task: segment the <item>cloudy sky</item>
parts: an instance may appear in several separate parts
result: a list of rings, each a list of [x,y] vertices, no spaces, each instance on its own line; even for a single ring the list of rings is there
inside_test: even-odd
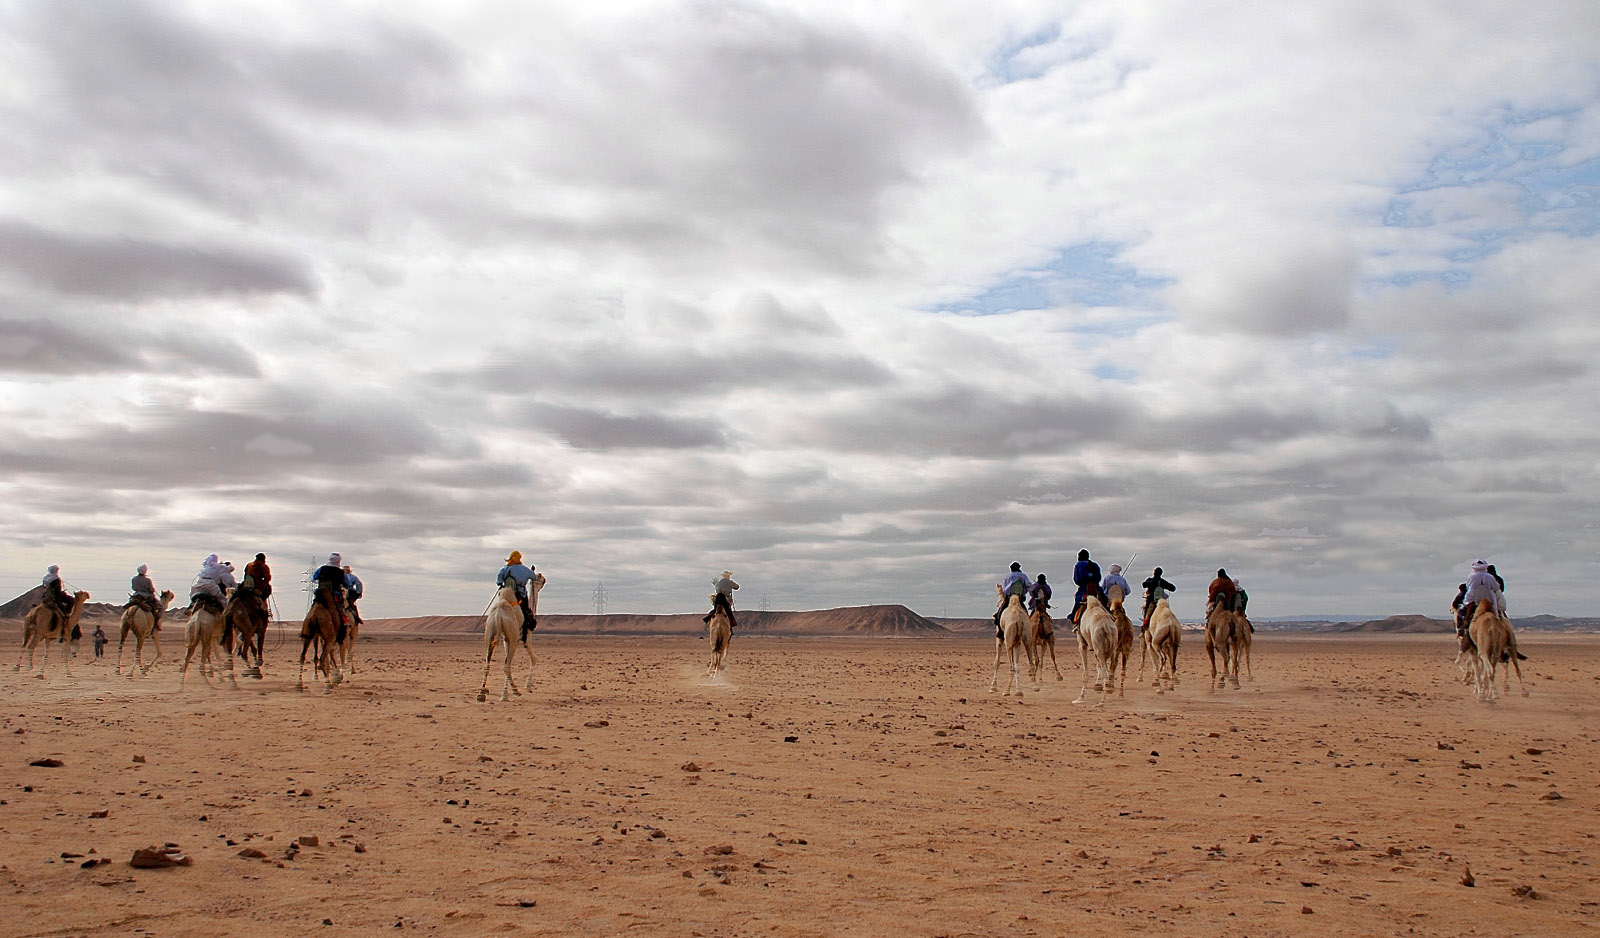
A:
[[[1600,447],[1600,4],[1577,2],[1035,3],[204,2],[0,0],[0,593],[16,595],[57,562],[71,584],[119,601],[138,562],[182,594],[205,554],[272,557],[290,616],[304,609],[294,584],[313,556],[341,549],[369,583],[368,614],[476,613],[507,551],[518,547],[548,575],[547,612],[588,612],[597,581],[618,613],[700,609],[714,574],[732,567],[745,605],[789,610],[899,601],[926,615],[984,615],[1011,560],[1066,584],[1075,551],[1167,569],[1185,617],[1219,564],[1245,580],[1257,615],[1441,613],[1477,554],[1501,566],[1513,614],[1594,614]]]

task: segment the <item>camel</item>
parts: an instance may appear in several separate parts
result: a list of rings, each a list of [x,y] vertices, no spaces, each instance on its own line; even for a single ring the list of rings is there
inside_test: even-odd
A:
[[[1079,696],[1072,702],[1083,702],[1090,688],[1090,656],[1094,658],[1094,674],[1093,689],[1101,693],[1098,703],[1102,705],[1112,690],[1117,642],[1117,623],[1112,614],[1095,597],[1089,597],[1079,619],[1077,632],[1084,677]]]
[[[1253,682],[1253,672],[1251,668],[1251,649],[1253,641],[1253,626],[1244,612],[1235,612],[1234,640],[1235,670],[1237,674],[1241,656],[1245,673],[1245,680]]]
[[[73,604],[68,614],[63,617],[58,608],[50,601],[31,607],[24,619],[23,645],[15,671],[22,671],[22,653],[27,654],[29,671],[33,669],[35,647],[44,642],[44,656],[37,677],[44,678],[49,655],[49,643],[64,644],[72,630],[76,627],[84,606],[90,596],[88,592],[80,590],[73,593]],[[67,673],[70,677],[70,654],[66,648],[61,648]]]
[[[1234,688],[1238,688],[1238,641],[1234,632],[1238,627],[1235,613],[1220,604],[1216,604],[1207,614],[1205,637],[1205,647],[1211,663],[1211,689],[1227,687],[1230,681]],[[1220,652],[1222,659],[1222,668],[1219,676],[1216,659]]]
[[[344,680],[335,659],[335,647],[339,640],[339,617],[335,611],[319,602],[314,601],[307,613],[302,625],[302,648],[297,686],[298,690],[304,690],[304,670],[307,652],[315,643],[317,647],[316,659],[314,663],[314,679],[316,671],[320,670],[327,682],[325,690],[330,690]]]
[[[523,620],[523,614],[515,592],[515,586],[509,582],[499,589],[485,616],[485,630],[486,658],[483,684],[476,698],[481,702],[487,699],[489,675],[497,643],[503,644],[505,653],[504,668],[504,681],[500,701],[507,701],[510,693],[522,694],[517,688],[513,676],[513,669],[517,636]],[[532,691],[532,655],[530,649],[530,669],[527,690]]]
[[[1013,594],[1008,598],[1000,618],[1000,634],[997,638],[996,657],[991,680],[990,693],[996,692],[999,671],[1003,657],[1010,656],[1011,678],[1002,696],[1010,696],[1014,687],[1016,696],[1023,697],[1019,651],[1026,656],[1030,666],[1030,673],[1034,673],[1033,662],[1033,651],[1029,646],[1029,632],[1028,617],[1023,608],[1021,595]],[[997,594],[1005,595],[997,584]]]
[[[1469,630],[1471,640],[1474,646],[1473,664],[1475,691],[1478,699],[1492,702],[1501,694],[1496,692],[1495,685],[1496,670],[1500,665],[1505,664],[1503,691],[1509,693],[1510,673],[1514,668],[1523,696],[1529,695],[1520,673],[1520,654],[1517,648],[1515,633],[1508,618],[1494,610],[1494,601],[1486,598],[1478,601]]]
[[[360,626],[356,620],[352,609],[347,605],[345,609],[346,620],[347,624],[342,636],[336,636],[340,668],[346,674],[353,674],[355,670],[353,664],[353,653]]]
[[[1154,667],[1153,685],[1159,695],[1164,689],[1174,689],[1177,683],[1176,664],[1182,631],[1181,625],[1166,598],[1158,601],[1151,615],[1150,624],[1143,634],[1144,644],[1152,656]],[[1142,681],[1143,663],[1142,656],[1140,677]]]
[[[245,663],[244,675],[260,679],[263,660],[264,641],[269,625],[269,614],[266,599],[252,592],[240,589],[234,592],[223,612],[223,627],[221,641],[224,650],[230,655],[234,653],[234,637],[238,638],[237,656]],[[253,652],[254,664],[250,664]]]
[[[142,606],[130,605],[124,609],[121,617],[118,656],[115,673],[121,675],[123,647],[131,631],[136,640],[135,663],[127,674],[132,678],[137,673],[147,673],[160,659],[159,631],[154,614]],[[171,590],[164,590],[159,598],[159,609],[164,613],[176,595]],[[154,643],[155,655],[147,665],[142,659],[142,648],[147,639]]]
[[[713,677],[725,667],[725,656],[731,640],[731,622],[726,611],[718,604],[708,623],[707,637],[710,654],[710,662],[707,673]]]
[[[1135,632],[1124,608],[1124,595],[1120,586],[1113,584],[1107,594],[1108,603],[1116,628],[1116,638],[1112,663],[1112,676],[1118,687],[1118,697],[1124,697],[1126,674]],[[1120,663],[1120,680],[1116,675]]]
[[[1044,655],[1048,649],[1057,682],[1065,680],[1059,669],[1056,657],[1055,631],[1053,627],[1053,619],[1045,608],[1040,608],[1030,615],[1029,620],[1035,652],[1034,657],[1037,663],[1033,664],[1036,685],[1043,673]]]
[[[186,654],[180,670],[180,687],[185,680],[187,669],[198,648],[201,655],[200,670],[202,677],[209,680],[220,668],[220,659],[226,658],[230,667],[229,679],[237,686],[236,673],[232,655],[224,655],[220,645],[224,613],[214,611],[209,605],[197,601],[185,627]]]

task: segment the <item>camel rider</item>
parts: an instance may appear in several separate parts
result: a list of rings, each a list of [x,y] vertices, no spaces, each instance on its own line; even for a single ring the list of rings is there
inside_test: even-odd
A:
[[[1501,594],[1505,593],[1505,582],[1502,576],[1499,575],[1494,564],[1487,565],[1487,573],[1495,580]]]
[[[1466,583],[1460,583],[1458,587],[1458,592],[1451,602],[1456,628],[1458,635],[1464,633],[1466,629],[1464,605],[1468,587]]]
[[[1052,590],[1047,582],[1045,573],[1040,573],[1029,592],[1028,598],[1030,606],[1030,611],[1036,614],[1041,611],[1047,611],[1052,595]]]
[[[41,581],[44,588],[44,594],[41,601],[50,603],[59,614],[60,618],[64,621],[70,616],[73,603],[72,597],[66,593],[59,572],[59,565],[50,565]]]
[[[249,593],[262,600],[263,605],[271,593],[271,572],[264,554],[258,552],[252,562],[246,565],[239,589]]]
[[[361,580],[352,572],[352,568],[348,565],[343,565],[342,570],[345,576],[345,589],[347,604],[355,624],[359,626],[364,623],[357,607],[357,602],[363,597],[364,587]]]
[[[530,603],[528,585],[536,576],[533,567],[523,564],[521,551],[513,550],[496,577],[496,586],[502,588],[510,581],[523,613],[523,633],[536,627],[536,621]]]
[[[1073,579],[1077,587],[1074,606],[1070,618],[1075,628],[1080,619],[1088,598],[1092,596],[1104,605],[1104,598],[1100,591],[1101,571],[1097,563],[1091,560],[1088,549],[1080,549],[1077,562],[1074,568]]]
[[[1003,638],[1003,632],[1000,627],[1000,617],[1007,605],[1011,596],[1015,595],[1024,597],[1024,601],[1029,590],[1030,582],[1029,577],[1021,569],[1019,562],[1013,562],[1010,566],[1010,570],[999,586],[1001,591],[998,605],[993,617],[997,630],[997,638]]]
[[[1152,576],[1143,581],[1142,586],[1144,593],[1143,620],[1143,628],[1147,630],[1149,626],[1149,621],[1157,603],[1162,599],[1166,598],[1167,594],[1176,590],[1176,586],[1163,578],[1163,570],[1159,567],[1155,567]]]
[[[1225,569],[1219,568],[1215,579],[1208,585],[1208,597],[1206,611],[1208,616],[1220,601],[1224,608],[1230,608],[1236,591],[1233,581],[1228,575]]]
[[[312,577],[315,588],[313,601],[336,614],[339,625],[336,636],[336,641],[343,641],[348,625],[345,609],[345,576],[342,566],[342,559],[340,553],[331,553],[327,563],[317,568]]]
[[[140,564],[130,583],[131,594],[125,608],[137,606],[145,609],[151,613],[158,628],[162,615],[161,605],[152,580],[148,575],[148,565]]]
[[[1234,599],[1231,606],[1232,611],[1241,615],[1245,614],[1248,602],[1248,593],[1244,590],[1240,581],[1238,578],[1232,578],[1231,581],[1235,589]]]
[[[725,569],[717,580],[713,581],[714,591],[712,598],[713,609],[703,619],[708,625],[711,618],[720,607],[727,615],[729,620],[730,633],[737,625],[733,610],[733,601],[732,592],[740,588],[738,584],[732,580],[733,572]]]
[[[1497,613],[1504,615],[1505,605],[1503,596],[1493,575],[1488,572],[1489,565],[1481,559],[1471,563],[1472,573],[1466,582],[1466,592],[1462,598],[1462,606],[1465,611],[1465,619],[1462,629],[1470,628],[1477,603],[1486,598],[1492,601],[1492,606]]]
[[[1122,575],[1122,568],[1120,564],[1111,564],[1109,572],[1104,578],[1101,584],[1101,594],[1103,598],[1109,597],[1111,588],[1115,586],[1120,587],[1124,598],[1131,596],[1131,587],[1128,581]]]
[[[197,606],[214,606],[213,611],[220,613],[224,608],[227,597],[227,591],[235,586],[231,565],[218,561],[218,554],[211,554],[202,562],[202,567],[190,591],[190,609],[194,610]]]

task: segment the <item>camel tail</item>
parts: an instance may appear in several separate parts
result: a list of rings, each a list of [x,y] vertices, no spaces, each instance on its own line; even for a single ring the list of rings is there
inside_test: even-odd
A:
[[[715,637],[713,648],[713,652],[721,652],[724,647],[724,638],[720,634]]]

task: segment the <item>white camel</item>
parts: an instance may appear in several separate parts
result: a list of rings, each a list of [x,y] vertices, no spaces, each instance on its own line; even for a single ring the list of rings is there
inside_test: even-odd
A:
[[[990,693],[996,692],[1001,659],[1008,656],[1012,675],[1002,696],[1010,696],[1014,688],[1016,696],[1023,697],[1021,671],[1021,655],[1026,657],[1032,670],[1033,653],[1028,644],[1030,631],[1027,614],[1023,608],[1021,595],[1011,594],[1000,616],[1000,633],[997,637],[996,656],[991,680]],[[1005,595],[997,584],[997,593]]]
[[[88,592],[80,590],[73,593],[73,603],[69,612],[65,616],[48,600],[31,608],[24,618],[23,645],[15,671],[22,671],[22,654],[27,654],[28,670],[33,670],[35,647],[44,643],[44,654],[37,677],[43,679],[48,662],[51,644],[64,644],[81,616],[85,604],[90,597]],[[60,651],[64,661],[64,666],[69,677],[71,652],[63,646]]]
[[[1166,598],[1162,598],[1157,603],[1151,615],[1149,627],[1143,633],[1144,644],[1149,651],[1154,663],[1153,685],[1159,695],[1164,689],[1175,689],[1178,680],[1176,672],[1178,652],[1182,633],[1181,624]],[[1143,676],[1143,660],[1142,656],[1140,680]]]
[[[1125,696],[1125,683],[1134,635],[1132,624],[1124,608],[1125,596],[1120,586],[1113,584],[1107,592],[1107,602],[1116,626],[1116,634],[1112,662],[1112,680],[1117,686],[1117,695],[1121,697]]]
[[[220,643],[223,621],[222,613],[214,611],[208,604],[197,603],[185,626],[186,653],[180,672],[180,687],[184,683],[188,668],[198,649],[201,656],[199,667],[202,677],[208,679],[214,676],[218,670],[217,661],[225,657],[230,667],[229,680],[237,686],[236,673],[233,656],[222,652]]]
[[[131,631],[136,641],[135,662],[128,673],[129,678],[139,673],[147,673],[161,658],[158,628],[155,615],[142,605],[130,605],[124,609],[121,617],[118,656],[114,673],[120,675],[124,645]],[[164,590],[159,597],[159,610],[164,613],[176,595],[170,590]],[[142,658],[142,648],[147,639],[153,643],[155,651],[154,657],[146,664]]]
[[[1079,703],[1084,701],[1090,688],[1090,660],[1093,655],[1094,671],[1093,689],[1100,692],[1099,704],[1103,704],[1111,691],[1117,636],[1117,627],[1114,616],[1093,596],[1087,598],[1084,610],[1081,614],[1077,631],[1084,677],[1079,696],[1072,702]]]
[[[518,632],[523,620],[522,611],[513,584],[509,582],[499,589],[485,616],[485,638],[486,658],[483,682],[476,699],[481,702],[487,699],[489,675],[497,645],[504,645],[504,680],[500,701],[506,701],[512,693],[521,695],[512,676]],[[532,690],[532,659],[530,650],[530,668],[528,687]]]

